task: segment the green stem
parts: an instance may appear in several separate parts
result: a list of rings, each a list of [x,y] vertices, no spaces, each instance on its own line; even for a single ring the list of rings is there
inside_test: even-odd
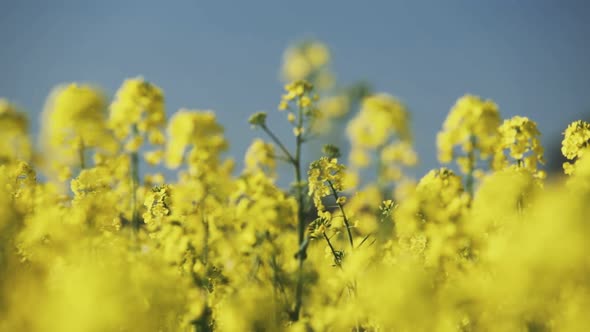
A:
[[[329,185],[332,192],[333,197],[334,197],[339,208],[342,214],[345,225],[347,232],[350,244],[352,249],[354,249],[354,245],[353,238],[350,228],[350,224],[345,212],[342,204],[338,202],[339,196],[333,185],[331,181],[327,181]]]
[[[470,197],[472,198],[474,193],[474,181],[475,157],[475,138],[472,134],[470,137],[471,146],[471,150],[469,151],[467,156],[468,160],[468,171],[466,177],[466,189]]]
[[[327,236],[325,232],[323,232],[323,235],[328,244],[331,251],[334,257],[334,262],[335,260],[336,265],[340,267],[341,265],[340,259],[333,246],[330,240]]]
[[[357,247],[357,249],[361,247],[371,235],[372,235],[374,234],[370,233],[366,235],[361,242]]]
[[[132,220],[131,218],[132,227],[137,231],[139,230],[140,224],[139,212],[137,206],[137,192],[139,184],[139,160],[137,151],[135,151],[130,153],[131,170],[130,171],[131,180],[132,188]],[[132,126],[132,140],[139,134],[136,126]]]
[[[306,226],[304,208],[304,197],[302,176],[301,163],[301,159],[302,145],[304,141],[301,135],[296,136],[296,146],[295,155],[291,154],[281,141],[264,123],[261,127],[286,156],[288,162],[293,166],[295,175],[295,193],[298,204],[298,212],[297,216],[298,222],[298,239],[299,247],[296,256],[299,261],[297,283],[295,297],[295,307],[292,313],[291,319],[296,322],[299,318],[299,314],[302,306],[303,288],[303,263],[306,258],[307,243],[305,237],[305,230]],[[297,128],[300,130],[303,126],[303,110],[300,106],[298,114],[298,121]]]
[[[382,145],[377,148],[376,155],[377,153],[376,160],[377,158],[376,167],[376,173],[377,185],[382,196],[383,197],[387,196],[386,195],[386,189],[384,173],[385,168],[382,159],[381,161],[381,156],[383,149],[384,145]]]
[[[201,204],[201,218],[204,229],[204,237],[203,246],[202,261],[205,266],[207,266],[208,262],[209,254],[209,242],[208,244],[210,232],[209,228],[209,224],[204,212],[203,204]],[[204,204],[204,200],[203,198],[203,202]]]
[[[298,122],[297,127],[299,131],[299,135],[296,136],[296,148],[295,155],[293,162],[295,170],[296,186],[296,194],[298,202],[298,239],[301,248],[305,241],[304,235],[306,226],[304,208],[303,185],[301,171],[301,153],[302,143],[303,143],[301,130],[303,126],[303,111],[302,107],[299,107],[298,112]],[[298,320],[302,305],[303,289],[303,263],[306,257],[305,252],[298,254],[299,261],[297,286],[296,293],[296,301],[293,316],[294,320]]]
[[[78,150],[78,154],[80,165],[80,169],[82,170],[86,168],[85,157],[85,148],[83,140],[80,137],[80,145]]]
[[[521,192],[519,195],[517,202],[517,210],[519,214],[522,214],[524,209],[524,194]],[[522,159],[518,159],[517,162],[517,167],[520,168],[524,167],[524,162]]]
[[[261,125],[261,127],[269,136],[279,147],[283,152],[291,163],[295,166],[297,161],[296,160],[276,135],[265,125]]]
[[[139,180],[138,161],[138,156],[137,152],[131,152],[130,156],[131,160],[131,166],[132,198],[132,225],[135,230],[139,230],[139,213],[137,207],[137,192]]]

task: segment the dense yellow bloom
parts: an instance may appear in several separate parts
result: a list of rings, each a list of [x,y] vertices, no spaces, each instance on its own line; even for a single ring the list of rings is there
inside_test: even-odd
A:
[[[375,152],[378,165],[378,177],[382,188],[391,181],[397,181],[403,178],[403,167],[411,167],[417,163],[417,156],[413,149],[409,125],[409,115],[404,105],[397,99],[387,94],[376,94],[364,98],[359,113],[348,123],[347,134],[351,143],[351,149],[349,157],[352,167],[360,169],[365,168],[373,163]]]
[[[0,177],[0,184],[5,192],[10,196],[10,200],[8,197],[2,198],[11,203],[5,206],[6,211],[0,212],[0,216],[4,213],[19,213],[24,215],[31,212],[34,206],[37,184],[37,175],[35,170],[30,163],[22,161],[0,164],[0,173],[2,173],[2,177]],[[0,228],[2,228],[2,221],[0,221]],[[5,220],[10,221],[10,218]]]
[[[353,146],[357,146],[365,148],[376,148],[385,144],[389,138],[395,135],[401,140],[410,140],[410,135],[408,125],[408,115],[406,110],[399,100],[387,94],[380,94],[367,97],[363,100],[361,109],[359,114],[351,120],[347,129],[348,135],[352,142]]]
[[[48,161],[50,171],[67,175],[70,168],[75,166],[86,167],[86,151],[91,150],[113,153],[119,147],[106,125],[106,101],[102,92],[92,86],[73,83],[68,85],[61,86],[53,90],[46,103],[43,116],[41,143],[45,150],[45,157]]]
[[[465,211],[467,201],[465,195],[461,178],[452,171],[446,168],[431,171],[420,180],[416,188],[416,194],[422,202],[421,213],[426,220],[441,222],[446,221],[456,221]]]
[[[49,145],[53,147],[58,147],[66,143],[75,144],[79,144],[85,147],[102,147],[105,143],[113,143],[112,139],[108,141],[109,135],[106,130],[105,119],[105,112],[106,102],[103,94],[97,89],[87,85],[70,84],[70,85],[60,87],[54,90],[48,99],[45,110],[46,120],[44,123]]]
[[[498,127],[500,124],[500,117],[497,105],[492,100],[484,100],[477,96],[471,95],[466,95],[458,99],[456,103],[450,111],[444,123],[441,132],[437,134],[438,158],[442,163],[448,163],[456,157],[455,147],[460,147],[463,153],[468,155],[477,151],[479,158],[486,159],[493,154],[498,138]],[[468,173],[468,168],[474,169],[476,165],[461,165],[464,173]],[[465,164],[465,162],[460,162],[460,164]],[[470,162],[474,163],[475,159]]]
[[[111,185],[108,172],[106,168],[102,167],[94,167],[96,168],[86,169],[81,171],[77,178],[73,179],[71,182],[71,189],[73,193],[77,196],[83,196],[89,194],[98,192],[110,189]]]
[[[21,160],[31,160],[32,149],[30,139],[28,135],[28,120],[25,114],[20,111],[6,99],[0,98],[0,164],[18,159]]]
[[[151,329],[178,330],[189,324],[188,319],[182,317],[188,312],[187,297],[182,289],[186,287],[187,281],[169,268],[164,268],[163,262],[159,257],[128,250],[128,245],[120,239],[85,234],[84,241],[76,241],[76,233],[72,233],[69,241],[65,243],[45,243],[46,250],[58,249],[58,245],[62,246],[58,255],[50,258],[48,262],[36,262],[37,269],[33,271],[22,269],[17,276],[11,277],[12,289],[4,290],[3,297],[10,309],[4,312],[0,327],[3,331],[93,331]],[[26,311],[26,316],[21,316]]]
[[[271,176],[275,174],[276,165],[275,150],[273,145],[265,142],[260,139],[255,139],[250,146],[246,152],[245,159],[245,163],[246,171],[253,172],[259,170],[264,170],[265,173]]]
[[[121,141],[130,138],[133,140],[138,135],[142,136],[147,135],[151,144],[159,145],[163,143],[162,140],[163,136],[161,131],[165,124],[166,117],[163,92],[160,88],[140,77],[126,80],[116,93],[116,97],[110,107],[110,114],[109,123],[115,134]],[[137,146],[132,144],[128,146],[128,150],[133,151],[137,151]]]
[[[474,237],[483,237],[492,234],[506,227],[506,223],[515,222],[513,219],[530,206],[532,197],[539,193],[542,188],[542,182],[526,169],[516,167],[512,167],[497,171],[483,178],[482,183],[475,194],[472,206],[472,218],[467,227]],[[502,210],[502,214],[497,212]]]
[[[170,211],[169,207],[170,203],[170,188],[167,186],[163,186],[154,188],[147,196],[144,203],[147,209],[143,216],[145,223],[149,225],[155,222],[161,225],[162,221],[162,218],[169,215]]]
[[[343,186],[344,166],[338,163],[336,158],[321,157],[321,158],[311,164],[308,173],[308,185],[309,195],[313,197],[314,204],[320,213],[325,212],[325,208],[322,202],[322,198],[332,195],[333,191],[340,192],[344,190]]]
[[[416,165],[418,161],[418,156],[409,142],[402,141],[390,144],[383,147],[381,151],[380,158],[382,164],[381,167],[381,179],[386,180],[395,181],[400,180],[403,176],[403,171],[402,167],[411,167]]]
[[[571,123],[564,132],[564,137],[561,150],[563,155],[568,159],[573,161],[573,163],[567,162],[563,164],[564,169],[566,174],[573,174],[575,170],[576,160],[584,155],[587,151],[590,145],[590,123],[581,120]]]
[[[543,148],[540,141],[540,133],[535,122],[525,117],[516,116],[510,119],[505,120],[499,128],[500,139],[495,152],[493,165],[495,169],[501,169],[508,166],[510,163],[505,154],[506,149],[508,152],[508,156],[514,160],[519,167],[523,167],[533,172],[537,171],[537,163],[544,163],[543,154]]]
[[[116,231],[120,229],[122,225],[122,220],[121,215],[128,210],[128,205],[120,204],[127,201],[120,198],[127,196],[126,192],[126,188],[119,187],[111,171],[108,167],[103,165],[95,167],[84,169],[70,183],[70,188],[74,196],[72,202],[72,207],[68,219],[72,224],[81,225],[87,224],[102,231]],[[103,206],[110,206],[110,209],[104,209]]]
[[[166,148],[166,161],[168,166],[172,168],[178,168],[184,160],[185,156],[185,149],[191,148],[188,154],[187,162],[190,166],[203,165],[210,162],[215,164],[219,154],[227,148],[227,143],[223,135],[223,127],[217,123],[215,114],[211,111],[194,111],[183,109],[173,115],[168,126],[168,134],[170,138]]]
[[[469,240],[462,228],[465,217],[469,211],[469,195],[464,191],[461,178],[448,169],[442,168],[437,170],[432,170],[420,180],[414,191],[394,212],[394,220],[398,220],[396,228],[399,249],[402,253],[420,261],[427,266],[439,269],[442,274],[448,274],[464,265],[469,263],[468,259],[470,251]]]
[[[273,145],[256,138],[246,152],[242,172],[233,172],[233,161],[222,156],[229,145],[213,111],[180,110],[167,122],[163,112],[162,91],[140,79],[125,82],[110,110],[120,126],[106,126],[104,97],[94,88],[75,84],[57,89],[48,101],[44,128],[45,150],[71,178],[69,192],[38,175],[35,160],[23,160],[29,152],[25,117],[10,104],[0,101],[0,331],[240,331],[244,330],[299,331],[590,331],[587,315],[590,299],[588,246],[590,198],[590,124],[576,121],[565,130],[562,153],[572,162],[570,176],[545,183],[536,168],[543,156],[535,123],[517,116],[498,126],[497,106],[473,96],[462,97],[452,110],[438,139],[443,149],[475,178],[475,159],[493,154],[496,167],[483,174],[477,188],[446,167],[432,170],[417,182],[404,177],[402,168],[418,162],[411,145],[407,110],[393,97],[375,94],[363,100],[360,113],[350,122],[352,170],[340,162],[340,149],[334,144],[323,145],[323,157],[309,165],[307,179],[303,179],[307,146],[319,144],[309,133],[322,112],[312,84],[301,80],[288,85],[281,103],[296,134],[294,153],[270,131],[265,112],[255,113],[248,122],[270,135]],[[137,159],[139,150],[152,165],[164,158],[177,175],[139,171]],[[293,166],[295,185],[289,191],[276,183],[275,169],[280,160]],[[358,190],[347,187],[361,177],[361,168],[370,165],[376,158],[379,176]],[[326,66],[326,50],[309,48],[306,60],[312,66]],[[167,148],[141,149],[145,141]],[[91,154],[95,165],[85,164],[85,156]],[[466,155],[455,156],[458,146]],[[125,146],[130,154],[117,149]]]
[[[266,233],[273,236],[281,235],[285,227],[291,227],[295,224],[297,207],[295,198],[288,195],[275,186],[272,179],[267,177],[264,173],[258,172],[243,175],[238,182],[235,190],[230,197],[236,208],[236,216],[238,220],[237,228],[244,232],[249,232],[254,239],[261,236]],[[256,220],[256,222],[251,222],[251,220]]]

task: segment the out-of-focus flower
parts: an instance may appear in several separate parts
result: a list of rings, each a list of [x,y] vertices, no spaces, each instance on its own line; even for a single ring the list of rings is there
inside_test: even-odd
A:
[[[27,161],[31,159],[32,151],[31,142],[28,133],[28,120],[25,114],[17,109],[15,105],[11,104],[7,99],[0,98],[0,164],[16,160],[22,160]]]
[[[108,129],[106,119],[106,100],[101,91],[89,85],[73,83],[68,85],[60,86],[53,90],[46,103],[43,115],[41,143],[45,157],[48,161],[49,167],[53,172],[67,174],[70,167],[87,167],[85,152],[91,150],[112,153],[118,149],[118,144]]]
[[[124,82],[117,92],[114,102],[110,105],[110,114],[109,123],[117,138],[121,140],[132,140],[139,136],[147,136],[151,144],[159,145],[163,143],[163,135],[162,130],[165,125],[166,117],[163,92],[160,88],[140,77],[136,78],[128,79]],[[138,147],[135,144],[127,145],[129,151],[136,151]]]
[[[440,162],[447,163],[456,158],[460,165],[464,173],[469,173],[468,168],[475,169],[475,165],[466,165],[456,155],[455,148],[459,146],[465,155],[473,155],[471,159],[479,158],[486,159],[493,154],[495,148],[499,138],[498,130],[501,120],[497,105],[491,100],[484,100],[477,96],[471,95],[466,95],[458,99],[456,103],[450,111],[444,123],[441,132],[437,134],[438,156]],[[477,160],[471,160],[472,164]],[[478,155],[474,155],[475,151]]]

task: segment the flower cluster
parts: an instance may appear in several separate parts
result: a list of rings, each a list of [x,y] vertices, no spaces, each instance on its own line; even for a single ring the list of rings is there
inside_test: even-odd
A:
[[[28,133],[28,120],[25,114],[21,112],[7,100],[0,98],[0,165],[6,163],[16,160],[23,160],[27,161],[31,159],[32,148]]]
[[[412,147],[409,123],[409,115],[405,107],[398,99],[387,94],[376,94],[364,98],[359,112],[348,124],[347,131],[351,144],[350,162],[354,168],[365,168],[372,164],[372,154],[377,153],[379,179],[385,181],[396,181],[402,178],[402,166],[414,166],[417,162],[417,156]]]
[[[49,169],[57,173],[62,179],[69,178],[74,167],[85,168],[87,163],[86,157],[87,151],[96,150],[106,153],[114,153],[118,148],[118,144],[113,135],[107,128],[106,119],[106,99],[100,90],[92,86],[75,83],[61,86],[53,90],[46,103],[43,116],[41,139],[43,146],[52,158],[47,161]]]
[[[329,64],[331,59],[330,52],[326,45],[318,41],[305,41],[288,48],[284,54],[283,59],[282,75],[285,81],[289,82],[301,80],[306,80],[312,82],[322,90],[332,86],[334,80],[333,75],[329,68]]]
[[[564,133],[564,137],[561,150],[564,156],[569,160],[573,160],[573,163],[569,162],[564,163],[563,167],[566,174],[573,174],[575,171],[576,159],[583,156],[590,146],[590,123],[580,120],[572,123],[567,127]]]
[[[343,186],[344,166],[338,163],[336,158],[321,157],[320,159],[312,163],[311,163],[308,174],[308,179],[309,195],[313,197],[314,204],[318,210],[319,217],[323,217],[330,218],[330,214],[326,210],[322,202],[322,199],[335,193],[343,191]]]
[[[269,175],[274,176],[276,168],[276,163],[275,150],[273,144],[267,143],[260,139],[257,139],[252,142],[245,155],[245,164],[246,170],[253,172],[260,170]]]
[[[458,100],[449,113],[443,125],[443,130],[437,135],[438,153],[438,158],[443,163],[448,163],[455,158],[461,170],[465,174],[472,172],[477,168],[477,158],[486,159],[493,155],[498,139],[498,127],[501,121],[497,105],[492,100],[484,100],[477,96],[471,95],[465,95]],[[455,148],[460,147],[464,155],[457,158]]]
[[[116,98],[110,108],[110,113],[109,124],[116,136],[121,140],[126,140],[125,149],[132,152],[136,152],[142,144],[146,134],[151,144],[160,145],[163,143],[164,137],[162,129],[165,124],[166,118],[163,93],[160,88],[140,77],[126,80],[116,93]]]
[[[314,120],[319,116],[319,112],[314,103],[318,100],[318,96],[314,91],[314,86],[306,80],[291,82],[285,86],[286,93],[282,96],[281,101],[278,107],[280,111],[287,111],[287,119],[293,126],[293,132],[296,137],[300,137],[302,140],[307,128],[309,128]]]
[[[505,120],[499,128],[500,141],[496,148],[496,152],[494,156],[494,169],[501,169],[506,167],[510,164],[504,151],[508,151],[508,157],[512,158],[516,163],[518,167],[522,167],[536,173],[538,163],[544,163],[543,154],[543,148],[540,141],[540,133],[535,122],[525,117],[515,116],[510,119]]]
[[[189,166],[192,172],[203,172],[210,167],[216,167],[219,162],[219,154],[225,150],[228,146],[223,134],[224,130],[217,122],[215,114],[211,111],[195,111],[182,109],[175,114],[171,119],[168,126],[168,133],[170,138],[166,147],[166,162],[169,167],[176,168],[180,166],[184,160],[186,147],[191,148],[186,157]]]

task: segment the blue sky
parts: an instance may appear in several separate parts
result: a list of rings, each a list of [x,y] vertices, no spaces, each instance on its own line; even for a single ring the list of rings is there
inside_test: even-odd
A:
[[[74,81],[96,83],[112,95],[125,78],[141,75],[164,89],[169,114],[181,107],[215,110],[232,144],[232,153],[238,161],[253,137],[263,134],[250,130],[246,120],[251,113],[262,110],[275,111],[282,89],[278,74],[283,51],[290,42],[309,37],[317,38],[327,43],[333,52],[334,68],[339,82],[345,84],[361,79],[371,82],[375,90],[399,96],[412,109],[417,149],[423,159],[418,174],[438,165],[435,156],[435,136],[454,101],[467,92],[496,100],[504,117],[520,114],[536,120],[548,144],[550,137],[555,143],[569,122],[590,114],[590,4],[586,1],[503,0],[489,1],[207,1],[13,1],[0,0],[0,96],[12,100],[30,112],[36,127],[37,117],[51,88],[57,84]],[[281,116],[270,117],[287,140],[291,134]]]

